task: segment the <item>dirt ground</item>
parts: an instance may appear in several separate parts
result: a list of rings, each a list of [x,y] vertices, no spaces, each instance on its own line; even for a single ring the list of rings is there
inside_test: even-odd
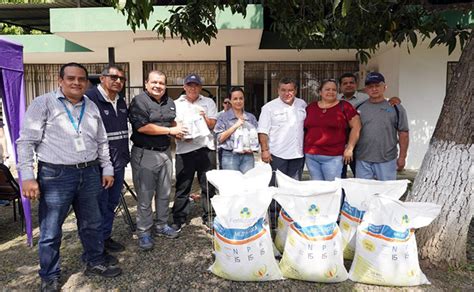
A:
[[[468,265],[462,269],[454,270],[423,270],[432,284],[415,287],[399,288],[366,285],[353,282],[349,280],[338,284],[325,284],[291,280],[267,282],[237,282],[225,280],[215,276],[207,270],[213,261],[212,250],[212,238],[201,223],[199,204],[193,204],[191,224],[183,229],[180,237],[174,240],[159,238],[155,239],[155,248],[149,252],[143,252],[138,249],[137,242],[125,221],[123,212],[118,212],[114,227],[114,238],[126,244],[126,251],[117,255],[124,273],[115,279],[104,279],[100,277],[86,277],[82,272],[84,268],[80,261],[80,256],[82,248],[78,239],[74,213],[68,217],[63,228],[63,241],[61,249],[62,261],[62,273],[61,284],[63,290],[85,291],[92,290],[187,290],[191,289],[202,290],[279,290],[283,289],[287,290],[368,291],[474,291],[474,225],[471,221],[468,244]],[[0,207],[0,287],[1,291],[24,290],[35,290],[39,288],[37,244],[39,232],[37,220],[37,203],[33,203],[34,247],[26,247],[26,235],[22,234],[19,222],[13,222],[12,206]],[[133,220],[135,220],[136,203],[128,193],[126,197]]]

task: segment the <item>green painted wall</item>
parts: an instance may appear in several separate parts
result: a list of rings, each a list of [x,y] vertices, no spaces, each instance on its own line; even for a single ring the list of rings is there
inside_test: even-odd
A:
[[[23,45],[24,49],[24,53],[47,53],[56,52],[60,53],[65,52],[91,52],[91,50],[75,43],[67,40],[61,37],[54,35],[3,35],[2,37],[12,40]]]
[[[110,8],[98,7],[100,8],[65,8],[51,9],[50,14],[51,32],[55,33],[66,32],[87,32],[110,31],[126,31],[131,29],[126,23],[126,17],[117,10]],[[263,9],[261,5],[247,5],[247,15],[244,19],[240,14],[233,15],[230,9],[217,12],[217,19],[216,23],[218,29],[263,29]],[[168,11],[171,7],[161,6],[154,6],[155,9],[148,22],[148,29],[152,28],[158,19],[166,19],[170,14]]]

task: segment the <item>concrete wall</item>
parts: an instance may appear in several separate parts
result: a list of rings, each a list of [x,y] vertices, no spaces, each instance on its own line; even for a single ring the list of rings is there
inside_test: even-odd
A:
[[[410,126],[410,144],[407,165],[408,169],[416,169],[420,167],[440,112],[446,89],[446,73],[448,61],[458,61],[460,54],[459,48],[451,56],[447,56],[447,48],[443,47],[428,49],[426,43],[420,45],[409,54],[405,45],[401,48],[396,48],[385,46],[372,58],[366,68],[382,72],[386,77],[388,88],[386,93],[387,97],[398,96],[402,99],[403,106],[407,109]],[[225,60],[225,45],[230,43],[232,39],[244,39],[251,36],[248,31],[233,30],[231,34],[217,40],[210,46],[200,44],[190,47],[180,40],[126,42],[122,47],[116,47],[116,62],[130,62],[130,86],[142,86],[142,61],[154,61]],[[351,50],[304,50],[299,52],[295,50],[258,50],[258,42],[250,41],[246,44],[240,44],[232,47],[232,83],[242,85],[244,77],[244,61],[346,61],[355,59],[355,51]],[[24,59],[25,63],[63,63],[73,61],[90,63],[95,62],[108,62],[106,46],[91,48],[96,52],[66,53],[26,53]],[[253,32],[252,38],[259,39],[259,32]]]

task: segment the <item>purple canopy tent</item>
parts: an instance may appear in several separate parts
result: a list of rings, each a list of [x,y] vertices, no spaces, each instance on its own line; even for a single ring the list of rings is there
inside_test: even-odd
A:
[[[19,138],[19,133],[26,107],[24,102],[26,102],[24,89],[23,52],[23,46],[6,39],[0,37],[0,92],[3,97],[3,102],[4,112],[9,130],[11,141],[15,141]],[[24,209],[27,237],[27,245],[33,246],[32,235],[31,209],[29,200],[22,196],[22,201]],[[13,142],[13,149],[15,160],[17,162],[16,148],[16,144]]]

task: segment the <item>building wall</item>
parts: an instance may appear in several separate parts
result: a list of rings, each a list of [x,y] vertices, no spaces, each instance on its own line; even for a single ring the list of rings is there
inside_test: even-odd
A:
[[[447,47],[438,47],[428,50],[426,44],[420,44],[417,48],[408,53],[406,47],[398,48],[384,47],[372,58],[367,66],[367,70],[376,70],[381,72],[385,75],[388,86],[386,96],[399,96],[408,113],[410,128],[410,144],[407,165],[408,169],[416,169],[420,167],[440,112],[446,89],[446,73],[448,61],[458,61],[460,54],[459,48],[451,56],[447,56]],[[160,49],[163,41],[136,43],[132,45],[128,44],[121,48],[116,48],[116,62],[129,62],[130,68],[130,86],[142,86],[142,61],[212,60],[225,60],[225,42],[221,41],[210,47],[203,44],[190,47],[180,41],[173,40],[167,44],[173,44],[177,49]],[[351,50],[332,51],[328,50],[308,50],[304,51],[288,50],[258,50],[258,45],[254,43],[232,47],[232,84],[237,85],[244,85],[244,74],[243,70],[245,61],[347,61],[355,59],[355,51]],[[67,53],[25,53],[25,63],[63,63],[73,61],[90,63],[107,61],[107,48],[94,48],[95,52]]]

